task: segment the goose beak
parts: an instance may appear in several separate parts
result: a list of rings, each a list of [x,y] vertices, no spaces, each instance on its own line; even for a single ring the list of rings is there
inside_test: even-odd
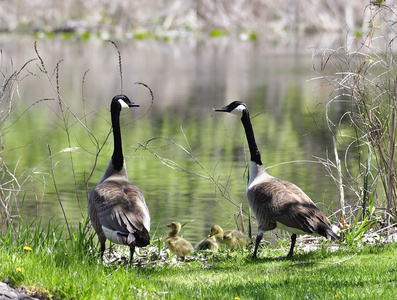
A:
[[[132,102],[131,102],[127,105],[130,107],[140,107],[140,105],[136,103]]]
[[[227,107],[226,105],[225,107],[219,108],[213,108],[214,111],[219,112],[228,112]]]

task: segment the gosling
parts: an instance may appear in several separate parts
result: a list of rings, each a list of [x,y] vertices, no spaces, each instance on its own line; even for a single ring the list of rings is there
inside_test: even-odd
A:
[[[215,236],[209,236],[209,237],[200,242],[195,248],[200,251],[207,250],[212,250],[217,251],[219,248],[219,246],[216,240]]]
[[[250,243],[250,239],[242,233],[236,230],[232,230],[224,231],[223,230],[219,225],[215,225],[211,227],[211,232],[210,237],[215,236],[217,241],[219,244],[223,244],[233,249],[239,248],[243,248],[244,247]]]
[[[170,251],[179,257],[183,260],[185,260],[185,256],[195,251],[192,245],[192,244],[183,238],[176,235],[180,232],[181,226],[182,225],[178,222],[174,221],[167,225],[172,230],[165,239],[165,242]]]

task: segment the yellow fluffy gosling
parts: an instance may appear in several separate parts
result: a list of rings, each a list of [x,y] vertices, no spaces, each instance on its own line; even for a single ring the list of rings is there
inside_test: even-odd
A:
[[[213,250],[217,251],[219,248],[219,246],[216,240],[215,236],[210,236],[202,241],[195,247],[197,251],[198,250]]]
[[[214,225],[211,229],[211,233],[210,237],[215,236],[218,243],[226,245],[230,248],[241,248],[249,244],[250,243],[250,239],[242,233],[236,230],[232,230],[224,231],[223,230],[219,225]]]
[[[177,236],[181,228],[181,224],[178,222],[174,221],[167,225],[167,227],[170,227],[172,231],[171,231],[165,239],[166,244],[170,251],[174,253],[176,255],[184,260],[186,256],[194,251],[194,249],[190,242],[181,237]]]

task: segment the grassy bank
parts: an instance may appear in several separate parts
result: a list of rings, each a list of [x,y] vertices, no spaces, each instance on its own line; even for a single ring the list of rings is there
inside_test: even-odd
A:
[[[365,245],[341,245],[337,251],[330,251],[330,244],[324,241],[319,250],[306,253],[299,249],[292,260],[276,258],[286,255],[287,249],[262,249],[258,260],[252,260],[252,248],[234,252],[225,250],[216,253],[208,252],[194,253],[185,262],[177,261],[175,257],[170,257],[160,238],[154,238],[151,246],[136,252],[134,266],[127,267],[120,251],[112,251],[112,263],[104,264],[100,263],[95,251],[90,251],[96,246],[91,232],[86,230],[87,226],[83,224],[73,232],[73,240],[61,238],[62,230],[51,225],[47,227],[18,224],[2,238],[0,246],[0,280],[22,289],[33,295],[55,299],[132,299],[136,298],[173,299],[356,299],[395,299],[397,295],[397,267],[396,243]]]
[[[321,161],[329,170],[339,188],[341,213],[340,225],[346,229],[344,242],[336,246],[319,238],[318,250],[307,252],[297,249],[292,260],[277,258],[287,254],[288,242],[276,249],[261,248],[258,261],[252,259],[252,245],[245,250],[195,253],[184,262],[180,262],[165,249],[162,236],[155,232],[151,232],[152,244],[145,249],[139,249],[135,255],[134,265],[127,267],[124,251],[117,248],[107,256],[104,265],[100,260],[96,238],[89,226],[88,221],[70,227],[55,225],[60,223],[41,224],[40,219],[25,225],[22,217],[16,218],[9,208],[17,200],[23,203],[24,184],[20,184],[4,162],[2,168],[5,180],[0,194],[3,206],[0,214],[0,280],[45,299],[191,299],[395,299],[397,295],[397,269],[396,243],[384,243],[381,238],[371,237],[371,244],[361,239],[365,231],[372,225],[395,230],[397,212],[395,148],[397,99],[396,95],[397,85],[394,76],[397,65],[394,52],[381,53],[366,51],[372,47],[372,31],[375,35],[378,26],[373,25],[369,42],[359,41],[361,56],[352,58],[349,48],[343,48],[338,52],[328,49],[316,53],[327,59],[322,59],[319,68],[319,79],[327,80],[334,86],[330,101],[324,104],[328,118],[328,108],[335,103],[344,103],[350,111],[342,111],[333,119],[328,119],[329,129],[335,137],[335,156]],[[64,107],[61,100],[58,76],[59,64],[52,73],[46,71],[45,65],[37,52],[41,65],[39,74],[54,84],[62,113]],[[11,101],[18,78],[25,66],[7,78],[1,90],[3,99]],[[73,149],[69,124],[86,124],[74,114],[66,114],[61,116],[69,143],[67,149]],[[345,206],[345,189],[354,190],[357,205]],[[350,152],[353,146],[360,150],[358,159],[351,159]],[[96,141],[96,159],[101,151],[101,143],[90,132],[90,136]],[[77,194],[82,183],[73,176]],[[69,156],[73,171],[78,158]],[[322,73],[332,63],[331,76]],[[345,155],[339,160],[338,147],[342,147]],[[391,41],[386,41],[389,49],[393,49],[394,36]],[[54,170],[50,154],[50,172]],[[346,116],[351,116],[348,123],[343,121]],[[339,218],[339,212],[334,214],[333,219]],[[60,206],[61,199],[57,194]],[[85,181],[87,188],[89,180]]]

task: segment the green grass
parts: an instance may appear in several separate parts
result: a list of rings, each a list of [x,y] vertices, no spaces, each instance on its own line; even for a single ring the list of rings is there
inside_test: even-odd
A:
[[[146,298],[153,299],[237,299],[395,299],[397,295],[397,244],[366,245],[359,247],[355,245],[341,245],[340,249],[334,252],[329,251],[328,243],[324,242],[320,250],[307,253],[297,250],[292,260],[276,258],[286,254],[286,250],[261,249],[258,260],[252,260],[252,248],[238,251],[205,252],[196,253],[184,262],[169,258],[162,245],[161,254],[157,252],[158,245],[156,241],[145,250],[135,255],[135,261],[140,263],[126,269],[124,262],[105,265],[100,264],[96,251],[89,251],[95,246],[92,232],[87,230],[88,222],[83,222],[73,234],[73,240],[63,238],[62,230],[52,225],[40,228],[39,223],[18,224],[0,239],[0,280],[9,282],[12,286],[22,287],[32,294],[36,293],[44,297],[60,299],[127,299]],[[29,246],[33,250],[24,251],[23,246]]]

